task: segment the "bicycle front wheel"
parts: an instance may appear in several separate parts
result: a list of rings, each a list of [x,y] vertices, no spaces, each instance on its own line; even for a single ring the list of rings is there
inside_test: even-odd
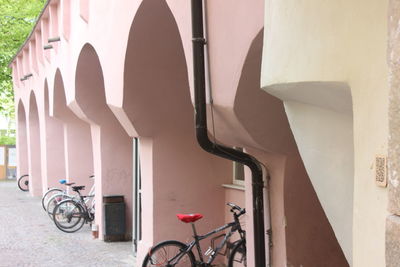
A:
[[[29,175],[22,175],[18,180],[18,186],[20,190],[25,191],[29,191]]]
[[[195,267],[195,258],[192,252],[193,251],[185,252],[187,247],[184,243],[177,241],[172,240],[168,240],[160,243],[153,247],[146,256],[143,262],[142,267],[168,267],[172,266],[179,267]]]
[[[246,243],[245,240],[241,240],[236,244],[232,250],[229,258],[228,267],[247,267],[246,247]]]
[[[42,198],[42,206],[45,211],[46,211],[47,206],[50,199],[50,198],[56,194],[62,193],[64,191],[58,188],[51,188],[46,192]]]
[[[68,199],[63,201],[56,205],[53,212],[53,220],[57,228],[64,232],[70,233],[75,232],[82,228],[85,221],[84,214],[85,210],[82,205],[71,199]]]

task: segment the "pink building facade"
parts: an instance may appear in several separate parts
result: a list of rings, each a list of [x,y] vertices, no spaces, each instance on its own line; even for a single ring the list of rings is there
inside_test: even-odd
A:
[[[39,197],[50,187],[57,186],[57,181],[62,178],[90,187],[89,175],[95,174],[96,205],[102,206],[102,196],[116,194],[125,196],[128,229],[126,239],[133,239],[138,262],[142,261],[149,248],[158,242],[167,239],[187,240],[191,235],[191,229],[177,220],[175,213],[202,213],[205,217],[196,224],[201,234],[232,219],[225,202],[233,202],[247,208],[246,223],[248,250],[248,266],[253,266],[253,246],[251,174],[245,167],[243,181],[232,162],[212,155],[202,150],[197,143],[195,135],[193,100],[193,72],[190,1],[178,0],[109,1],[105,0],[49,0],[34,29],[11,63],[13,74],[17,120],[18,174],[30,173],[30,195]],[[206,1],[205,12],[207,43],[207,77],[210,137],[228,146],[242,148],[267,166],[270,177],[270,195],[265,189],[264,200],[270,199],[270,205],[265,204],[265,211],[271,206],[272,244],[271,260],[274,266],[352,266],[351,260],[340,242],[309,176],[309,171],[305,165],[284,104],[285,100],[263,90],[260,82],[265,62],[263,58],[269,51],[265,47],[264,25],[267,21],[265,0],[245,1]],[[96,211],[96,221],[102,239],[104,214],[99,207]]]

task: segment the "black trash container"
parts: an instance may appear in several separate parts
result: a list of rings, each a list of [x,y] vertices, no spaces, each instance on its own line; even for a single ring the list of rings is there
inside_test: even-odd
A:
[[[103,196],[103,203],[104,221],[103,225],[104,241],[108,242],[121,241],[125,241],[126,230],[125,217],[125,209],[124,196],[120,195],[112,195],[108,196]]]

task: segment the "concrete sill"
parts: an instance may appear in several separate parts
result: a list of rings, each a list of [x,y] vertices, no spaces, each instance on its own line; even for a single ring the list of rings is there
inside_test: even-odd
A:
[[[229,184],[222,184],[222,187],[231,189],[242,190],[240,191],[245,191],[245,187],[243,185]]]

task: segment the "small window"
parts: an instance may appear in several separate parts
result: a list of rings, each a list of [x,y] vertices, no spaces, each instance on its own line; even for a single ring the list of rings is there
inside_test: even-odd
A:
[[[239,185],[243,185],[244,187],[244,165],[240,163],[236,162],[233,162],[233,184]],[[243,152],[243,148],[237,147],[234,148],[237,150]]]

